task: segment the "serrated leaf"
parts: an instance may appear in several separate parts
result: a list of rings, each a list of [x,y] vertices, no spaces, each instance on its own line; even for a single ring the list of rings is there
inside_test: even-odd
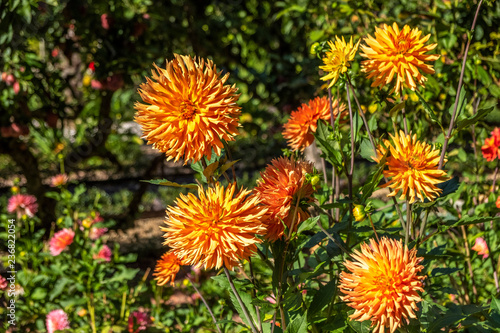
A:
[[[457,127],[454,132],[452,136],[463,129],[472,125],[476,123],[480,120],[488,115],[494,108],[496,104],[494,104],[494,105],[480,109],[474,115],[462,120],[457,123]]]
[[[49,300],[52,301],[63,292],[66,286],[71,280],[67,278],[63,277],[59,279],[58,279],[49,295]]]
[[[394,107],[393,106],[389,112],[390,116],[393,117],[400,111],[404,108],[405,108],[405,101],[402,102],[397,104]]]
[[[321,312],[321,310],[331,302],[336,290],[337,285],[335,280],[331,280],[326,284],[319,289],[314,296],[308,311],[310,318],[314,317],[317,314]]]
[[[321,216],[317,216],[315,217],[311,217],[304,221],[300,223],[297,230],[297,234],[299,234],[303,232],[304,231],[312,229],[317,223],[319,221],[320,217]]]
[[[294,319],[287,327],[285,331],[285,333],[307,333],[307,325],[308,327],[307,320],[307,311],[301,316],[299,316]]]
[[[439,125],[443,133],[445,132],[443,127],[441,123],[432,109],[429,105],[425,100],[421,94],[416,90],[415,92],[417,95],[421,103],[424,108],[424,110],[431,120]]]
[[[143,182],[147,182],[156,185],[168,186],[175,187],[188,188],[195,189],[199,188],[197,184],[180,184],[170,181],[166,179],[158,179],[156,180],[140,180]]]
[[[437,268],[433,269],[430,275],[433,277],[437,277],[447,275],[453,274],[455,272],[462,270],[461,268]]]

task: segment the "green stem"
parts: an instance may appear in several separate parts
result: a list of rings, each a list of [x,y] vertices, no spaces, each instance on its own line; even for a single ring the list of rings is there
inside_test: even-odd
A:
[[[252,319],[250,316],[246,307],[242,301],[240,296],[235,287],[229,272],[227,268],[224,266],[223,268],[226,275],[231,288],[242,310],[244,315],[248,322],[253,333],[258,333],[257,329],[256,329]]]
[[[193,287],[200,297],[205,306],[209,312],[210,316],[211,316],[214,323],[217,329],[218,333],[222,333],[215,317],[215,316],[210,307],[201,293],[192,280],[188,275],[187,278],[190,282]]]

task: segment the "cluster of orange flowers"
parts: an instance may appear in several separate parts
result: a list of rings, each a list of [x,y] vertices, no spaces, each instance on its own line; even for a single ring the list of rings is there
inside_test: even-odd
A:
[[[256,245],[264,239],[271,241],[288,238],[309,215],[308,206],[313,200],[314,188],[307,177],[315,172],[312,164],[301,159],[281,157],[272,161],[264,171],[254,190],[239,189],[235,183],[225,187],[217,183],[206,189],[199,185],[197,194],[180,195],[173,206],[167,208],[164,242],[170,249],[158,262],[154,273],[159,285],[172,284],[182,265],[191,265],[208,269],[233,268],[256,252]],[[212,61],[176,55],[173,60],[167,62],[165,70],[156,66],[139,91],[144,103],[136,103],[136,121],[141,124],[146,140],[170,159],[197,162],[213,153],[220,155],[224,141],[233,140],[238,133],[240,111],[236,86],[225,85],[229,74],[221,76]],[[379,243],[371,239],[370,245],[363,244],[352,256],[355,261],[347,261],[344,266],[352,273],[342,273],[340,288],[345,295],[341,298],[355,309],[352,320],[371,320],[376,330],[383,333],[387,327],[393,333],[404,321],[415,317],[416,303],[421,300],[417,292],[422,291],[421,258],[417,258],[415,249],[410,251],[398,241],[383,238]],[[401,31],[395,23],[376,30],[375,37],[367,36],[360,55],[368,59],[361,63],[362,72],[375,80],[372,85],[382,87],[396,80],[392,92],[399,94],[404,86],[413,90],[427,81],[422,73],[434,73],[433,67],[424,62],[437,60],[438,56],[424,54],[435,48],[437,44],[425,45],[431,35],[420,38],[421,31],[405,26]],[[392,188],[391,197],[399,193],[412,204],[415,200],[435,199],[441,191],[437,185],[448,178],[445,172],[438,169],[439,151],[427,144],[418,141],[416,135],[406,135],[402,132],[391,137],[392,143],[387,140],[380,146],[376,160],[385,162],[388,169],[383,173],[392,180],[383,186]],[[317,97],[297,109],[284,126],[283,135],[292,149],[301,151],[313,143],[319,121],[327,121],[342,115],[347,108],[339,100],[331,101],[325,97]],[[321,67],[327,74],[321,78],[332,86],[347,72],[360,44],[335,37]]]

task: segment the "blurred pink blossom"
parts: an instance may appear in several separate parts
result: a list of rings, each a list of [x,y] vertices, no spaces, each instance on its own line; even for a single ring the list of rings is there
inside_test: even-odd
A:
[[[95,259],[102,259],[107,262],[110,262],[111,260],[112,252],[110,248],[106,245],[103,245],[103,246],[99,252],[92,257]]]
[[[272,295],[266,298],[265,299],[272,304],[276,304],[276,300],[274,294],[270,294]]]
[[[13,84],[13,89],[15,94],[17,95],[19,93],[20,89],[20,85],[18,81],[15,81]]]
[[[131,333],[137,333],[141,331],[145,331],[150,324],[151,324],[151,320],[147,313],[140,311],[135,311],[130,314],[130,315],[128,319],[128,332]]]
[[[27,125],[21,124],[12,123],[10,126],[5,126],[0,128],[2,138],[3,137],[12,137],[17,138],[20,136],[29,134],[30,131]]]
[[[101,24],[104,29],[108,30],[112,24],[113,23],[113,19],[106,13],[103,13],[105,14],[102,14],[100,18],[101,18]]]
[[[75,234],[73,230],[65,228],[54,234],[52,238],[49,242],[49,248],[50,252],[53,256],[57,256],[58,255],[68,246],[72,244],[74,237]]]
[[[108,228],[102,228],[92,227],[90,230],[89,238],[92,240],[95,240],[99,238],[103,235],[108,231]]]
[[[49,313],[46,318],[46,322],[47,332],[49,333],[53,333],[58,330],[68,329],[70,328],[67,314],[63,311],[63,310],[59,309],[58,310],[54,310]]]
[[[52,187],[56,187],[61,186],[66,184],[68,180],[68,176],[65,174],[59,174],[55,176],[54,176],[50,179],[50,183]]]
[[[21,194],[17,194],[9,198],[7,210],[10,213],[16,212],[21,216],[25,214],[30,217],[34,217],[34,216],[38,210],[38,205],[36,202],[36,197],[32,195]]]
[[[486,242],[483,238],[479,237],[475,239],[475,244],[471,249],[479,253],[477,254],[479,255],[483,255],[483,259],[484,259],[488,258],[489,254],[489,250]]]
[[[6,279],[2,276],[0,274],[0,290],[4,290],[7,289],[8,283]]]

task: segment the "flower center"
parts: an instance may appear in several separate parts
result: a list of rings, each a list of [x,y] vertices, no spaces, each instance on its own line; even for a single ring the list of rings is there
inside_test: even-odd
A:
[[[195,115],[199,113],[199,109],[198,109],[197,105],[189,101],[186,101],[181,103],[180,108],[180,117],[185,120],[191,120]]]
[[[395,281],[394,277],[388,276],[384,274],[381,274],[375,277],[375,285],[381,290],[391,293],[394,291],[394,287]]]
[[[411,41],[409,37],[410,36],[405,35],[401,36],[401,34],[398,38],[396,45],[397,51],[398,54],[402,54],[406,53],[411,46]]]

